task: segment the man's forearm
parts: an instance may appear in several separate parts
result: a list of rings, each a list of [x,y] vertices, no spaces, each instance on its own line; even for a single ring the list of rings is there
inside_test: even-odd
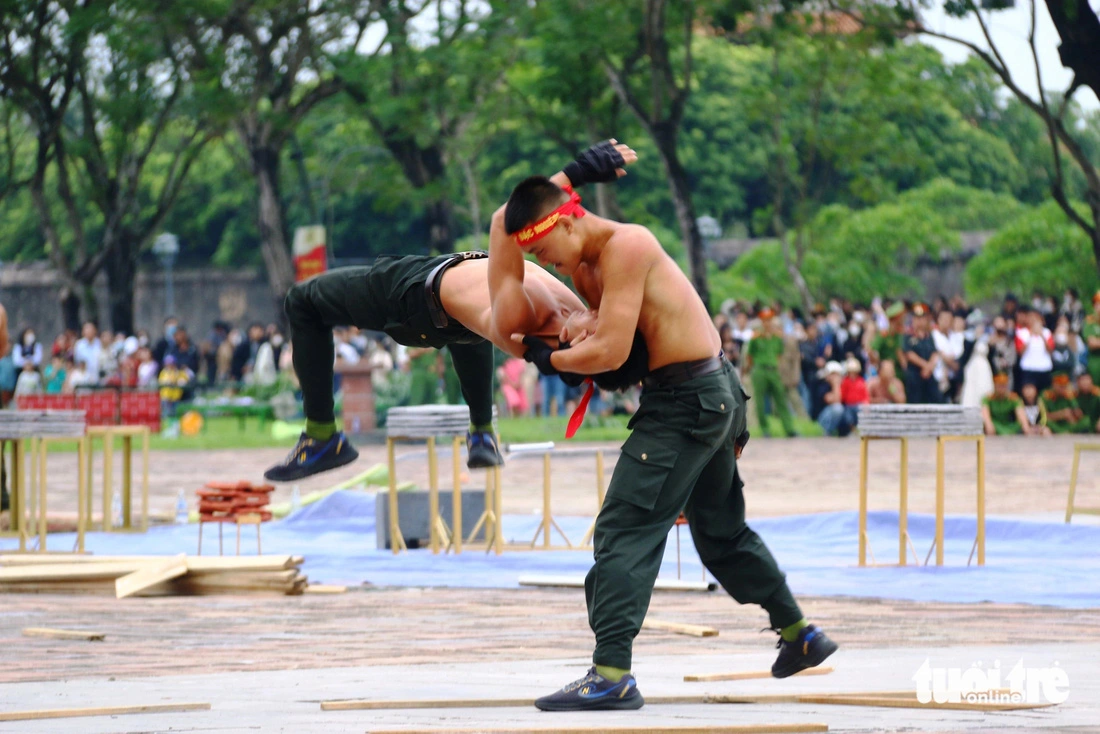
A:
[[[622,366],[629,353],[619,356],[619,349],[609,348],[605,340],[593,335],[572,348],[556,351],[551,358],[551,364],[561,372],[569,372],[586,375],[597,374],[614,370]]]

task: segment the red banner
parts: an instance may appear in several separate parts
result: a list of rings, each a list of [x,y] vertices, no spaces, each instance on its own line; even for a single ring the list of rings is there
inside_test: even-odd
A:
[[[324,227],[318,226],[297,227],[294,238],[293,252],[296,275],[296,282],[300,282],[327,271],[327,251]]]

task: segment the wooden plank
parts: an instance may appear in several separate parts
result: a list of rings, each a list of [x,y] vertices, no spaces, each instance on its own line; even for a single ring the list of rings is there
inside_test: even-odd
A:
[[[1055,705],[1050,703],[1042,704],[1014,703],[981,703],[953,702],[937,703],[933,701],[926,704],[919,702],[916,698],[906,699],[870,696],[816,695],[803,695],[798,698],[798,703],[804,703],[895,708],[978,711],[986,712],[999,711],[1008,711],[1043,708]]]
[[[211,703],[175,703],[173,704],[154,704],[127,706],[33,710],[0,712],[0,721],[12,721],[83,717],[110,716],[129,714],[144,714],[169,713],[211,710]]]
[[[570,576],[540,575],[538,576],[520,576],[517,583],[521,586],[546,587],[584,588],[584,576]],[[653,588],[657,590],[692,591],[714,591],[717,587],[717,583],[700,581],[686,581],[674,579],[657,579]]]
[[[674,633],[697,637],[714,637],[719,635],[719,631],[715,628],[703,626],[653,619],[646,617],[641,625],[643,629],[648,629],[672,632]]]
[[[772,678],[771,670],[767,671],[742,671],[727,673],[690,675],[684,675],[684,682],[706,682],[739,680],[762,679]],[[804,670],[793,675],[798,676],[810,676],[830,674],[834,671],[834,667],[821,666]]]
[[[57,563],[39,566],[35,565],[0,568],[0,584],[7,582],[40,582],[63,581],[80,581],[102,579],[115,579],[135,572],[145,567],[147,563],[140,561],[121,561],[96,564],[76,563]]]
[[[820,695],[821,697],[852,696],[896,699],[901,698],[911,698],[915,695],[913,689],[899,690],[872,691],[812,694],[789,693],[775,694],[710,694],[706,703],[719,704],[761,704],[784,703],[802,703],[801,699],[807,695]]]
[[[309,584],[304,588],[304,593],[309,594],[339,594],[347,592],[348,588],[347,586],[320,584]]]
[[[367,734],[783,734],[787,733],[796,734],[815,732],[829,732],[827,724],[811,723],[791,723],[787,724],[654,726],[567,726],[486,728],[482,727],[457,729],[451,728],[405,729],[394,730],[386,729],[370,729]]]
[[[185,554],[180,555],[161,563],[151,563],[145,568],[117,579],[115,582],[116,598],[124,598],[168,580],[175,579],[188,573],[188,567]]]
[[[94,641],[101,641],[105,639],[105,633],[101,633],[81,630],[70,630],[47,628],[32,628],[23,628],[22,635],[28,637],[40,637],[54,639],[64,639]]]
[[[13,571],[18,567],[70,565],[80,565],[125,564],[134,571],[144,563],[170,560],[173,556],[105,556],[64,554],[50,555],[40,555],[8,553],[0,555],[0,580],[4,580],[4,574],[9,570]],[[273,555],[258,556],[187,556],[189,573],[217,573],[229,571],[275,571],[291,569],[301,565],[304,560],[301,556]]]
[[[338,700],[321,702],[321,709],[326,711],[347,710],[416,709],[462,708],[534,707],[534,698],[511,698],[509,699],[430,699],[408,700]],[[709,695],[696,695],[664,696],[646,696],[646,704],[696,704],[711,703]]]

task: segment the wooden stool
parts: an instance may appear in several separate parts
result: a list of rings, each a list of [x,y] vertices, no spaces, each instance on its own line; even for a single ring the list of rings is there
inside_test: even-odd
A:
[[[1074,443],[1074,455],[1072,467],[1065,522],[1070,523],[1074,513],[1094,515],[1100,515],[1100,508],[1082,508],[1076,507],[1074,503],[1077,485],[1078,475],[1081,453],[1084,451],[1100,451],[1100,444],[1094,443]]]
[[[121,529],[132,530],[132,459],[133,437],[141,436],[142,464],[142,477],[141,532],[148,531],[149,495],[149,457],[150,429],[144,425],[111,425],[107,426],[90,426],[87,430],[89,453],[86,472],[88,489],[86,512],[90,522],[92,515],[92,506],[94,490],[92,475],[94,440],[98,438],[103,441],[103,517],[102,528],[104,532],[111,532],[114,520],[112,516],[113,486],[113,449],[115,436],[122,438],[122,520]]]
[[[676,534],[677,558],[677,580],[681,579],[681,564],[680,541],[680,527],[683,525],[688,525],[688,520],[682,512],[674,523]],[[702,575],[703,580],[705,583],[707,570],[703,564]]]
[[[47,467],[48,447],[59,442],[75,443],[77,450],[77,540],[74,550],[84,552],[84,536],[88,518],[85,514],[86,499],[85,468],[87,442],[85,435],[85,413],[78,410],[28,410],[0,411],[0,452],[6,443],[11,443],[11,477],[12,529],[19,538],[20,551],[26,551],[30,527],[38,533],[38,553],[47,551]],[[30,458],[29,468],[26,461],[28,453]],[[28,478],[31,490],[28,494]]]
[[[964,441],[975,441],[977,450],[977,497],[976,518],[977,534],[968,559],[969,566],[977,551],[977,565],[985,566],[985,435],[945,435],[936,437],[936,504],[935,537],[923,564],[928,565],[933,550],[936,550],[936,566],[944,566],[945,468],[944,450],[947,442]],[[860,477],[859,556],[859,566],[866,566],[866,555],[869,550],[867,530],[867,503],[868,445],[871,440],[897,439],[901,441],[901,462],[899,528],[899,566],[907,565],[906,547],[910,548],[918,565],[919,561],[907,529],[908,497],[908,438],[903,436],[861,436]],[[876,565],[872,553],[872,565]]]
[[[485,543],[476,545],[500,554],[504,545],[501,526],[500,466],[486,470],[485,509],[469,536],[463,540],[461,473],[460,455],[461,442],[469,426],[469,410],[464,406],[422,405],[390,408],[386,416],[387,430],[386,444],[389,487],[388,500],[388,535],[394,555],[408,548],[400,528],[397,490],[395,446],[397,442],[425,441],[427,448],[429,479],[429,545],[434,554],[454,548],[457,554],[473,544],[478,532],[484,531]],[[440,514],[436,441],[438,437],[452,437],[453,492],[452,499],[452,528],[448,527]]]
[[[219,556],[223,555],[223,535],[222,528],[223,524],[231,522],[236,525],[236,555],[240,556],[241,540],[241,525],[256,525],[257,555],[262,555],[261,542],[261,535],[262,517],[258,512],[231,517],[208,518],[204,519],[200,515],[199,527],[198,555],[202,555],[202,546],[203,526],[207,523],[217,523],[219,530]]]

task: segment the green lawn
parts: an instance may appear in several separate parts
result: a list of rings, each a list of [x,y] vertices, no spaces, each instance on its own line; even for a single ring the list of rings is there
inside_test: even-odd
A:
[[[248,449],[252,448],[291,447],[297,435],[301,425],[278,423],[279,433],[273,436],[272,423],[266,423],[261,431],[258,419],[248,418],[242,431],[238,419],[231,417],[212,417],[206,421],[204,430],[196,436],[182,436],[171,438],[153,435],[150,448],[172,450]],[[568,417],[536,418],[502,418],[497,422],[502,443],[534,443],[552,441],[560,445],[568,442],[565,433]],[[585,425],[580,428],[572,441],[623,442],[629,434],[626,416],[612,416],[605,418],[589,417]],[[812,421],[795,419],[796,428],[802,436],[822,436],[821,428]],[[783,436],[781,427],[776,419],[770,418],[772,436]],[[61,451],[70,450],[64,445],[60,445],[54,450]],[[754,437],[760,437],[759,431],[754,431]]]

